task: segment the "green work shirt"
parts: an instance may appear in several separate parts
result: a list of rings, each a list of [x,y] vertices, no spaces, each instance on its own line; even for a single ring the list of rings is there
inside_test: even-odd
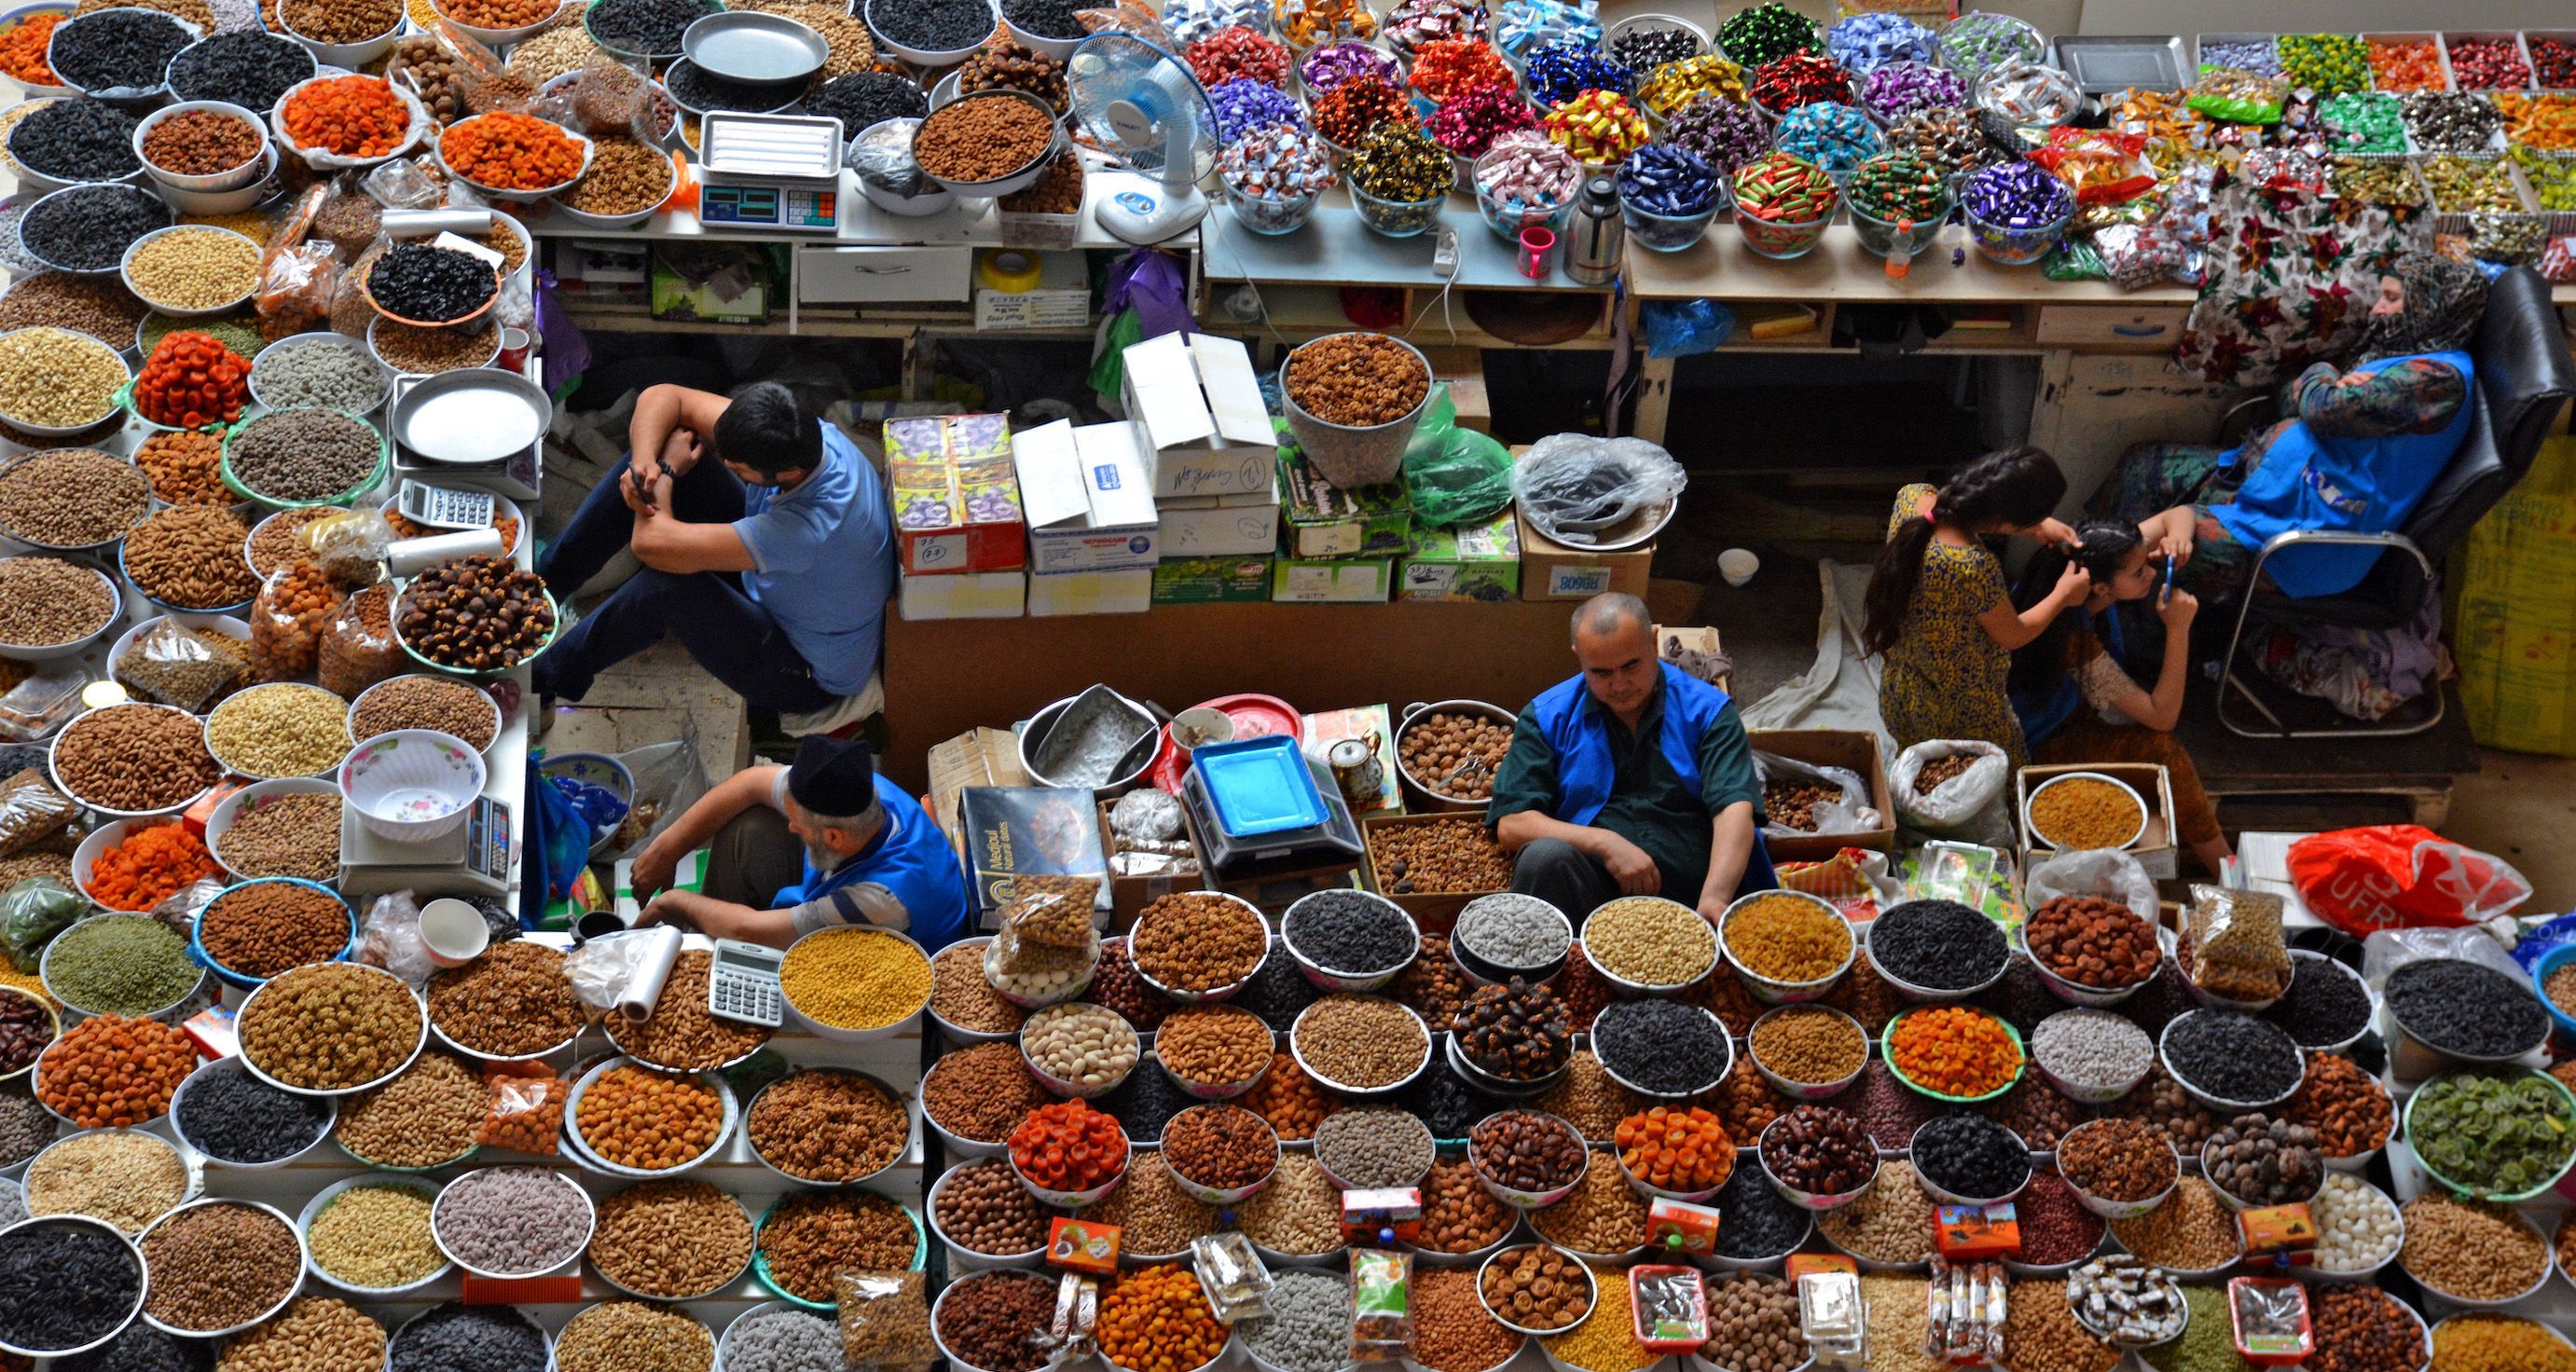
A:
[[[1657,746],[1665,691],[1659,683],[1633,732],[1586,690],[1583,707],[1602,716],[1615,766],[1611,794],[1591,824],[1630,839],[1658,865],[1664,896],[1695,905],[1707,877],[1714,815],[1738,801],[1752,803],[1757,833],[1762,823],[1762,789],[1739,712],[1730,701],[1697,745],[1701,785],[1695,796]],[[1553,817],[1558,798],[1557,759],[1529,704],[1517,717],[1512,742],[1494,780],[1488,823],[1525,810]]]

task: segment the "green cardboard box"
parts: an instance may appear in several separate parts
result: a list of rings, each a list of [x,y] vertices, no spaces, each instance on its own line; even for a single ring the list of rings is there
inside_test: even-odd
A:
[[[1283,509],[1282,555],[1305,559],[1391,558],[1407,553],[1413,524],[1408,488],[1399,480],[1347,491],[1327,483],[1292,445],[1280,449],[1280,485]]]
[[[1513,512],[1508,509],[1486,523],[1450,529],[1414,525],[1409,555],[1398,561],[1395,598],[1402,600],[1501,602],[1520,598],[1520,546]]]
[[[1394,558],[1358,558],[1336,559],[1294,558],[1282,555],[1273,564],[1270,599],[1277,602],[1302,603],[1383,603],[1389,599],[1393,581]]]
[[[1271,557],[1234,557],[1164,558],[1153,568],[1151,602],[1156,605],[1261,602],[1270,599]]]

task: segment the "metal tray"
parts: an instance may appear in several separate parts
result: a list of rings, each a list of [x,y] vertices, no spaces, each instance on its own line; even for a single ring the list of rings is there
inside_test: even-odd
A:
[[[773,114],[716,113],[707,115],[701,125],[702,168],[711,175],[781,178],[830,179],[838,176],[844,151],[844,134],[840,119]]]
[[[711,76],[752,83],[802,81],[821,69],[828,57],[828,44],[814,29],[785,16],[757,11],[728,11],[696,19],[684,30],[683,56]]]
[[[433,375],[398,387],[393,400],[389,436],[404,449],[428,461],[467,466],[494,465],[523,452],[542,438],[551,420],[551,400],[542,388],[517,373],[495,368],[467,368]]]
[[[2180,35],[2099,36],[2067,35],[2053,41],[2051,62],[2071,75],[2085,94],[2104,95],[2135,88],[2165,91],[2181,90],[2192,82],[2190,56]]]

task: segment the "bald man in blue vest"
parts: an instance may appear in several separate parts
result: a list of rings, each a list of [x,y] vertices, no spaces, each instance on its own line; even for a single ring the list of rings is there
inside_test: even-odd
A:
[[[1495,777],[1489,819],[1503,848],[1516,854],[1513,890],[1549,901],[1580,925],[1591,910],[1621,896],[1660,895],[1692,906],[1714,923],[1737,895],[1778,885],[1760,835],[1762,790],[1741,718],[1726,693],[1659,660],[1646,607],[1634,595],[1607,592],[1584,602],[1573,615],[1573,649],[1582,671],[1533,700],[1517,717],[1512,744]]]

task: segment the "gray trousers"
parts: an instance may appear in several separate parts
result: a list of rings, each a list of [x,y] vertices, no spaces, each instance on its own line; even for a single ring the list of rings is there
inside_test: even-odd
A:
[[[1578,932],[1589,912],[1619,896],[1618,886],[1602,863],[1561,840],[1542,838],[1526,844],[1516,855],[1511,890],[1547,901],[1568,916]]]
[[[771,806],[756,804],[725,824],[710,843],[708,866],[703,893],[710,898],[757,909],[770,909],[778,891],[803,880],[804,846],[789,828],[786,817]]]

